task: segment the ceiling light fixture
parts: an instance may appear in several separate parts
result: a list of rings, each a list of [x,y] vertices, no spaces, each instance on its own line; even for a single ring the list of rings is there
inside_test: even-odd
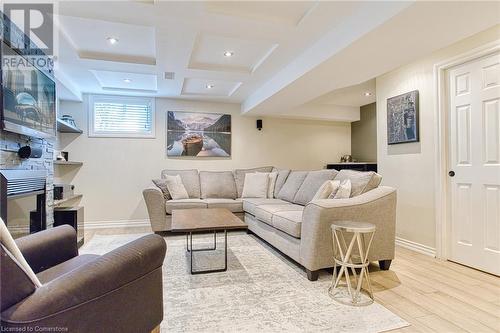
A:
[[[211,89],[214,88],[214,85],[210,84],[207,84],[206,87],[207,89]]]
[[[232,57],[234,54],[234,52],[230,51],[225,51],[224,54],[225,57]]]
[[[119,42],[118,38],[112,37],[107,37],[107,41],[112,45],[113,45]]]
[[[368,97],[372,95],[372,93],[370,92],[365,92],[364,95],[366,97]]]
[[[130,83],[133,81],[131,79],[127,78],[123,80],[125,83]]]

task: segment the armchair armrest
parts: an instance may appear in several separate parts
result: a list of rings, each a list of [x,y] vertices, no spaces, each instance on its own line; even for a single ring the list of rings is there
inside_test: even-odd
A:
[[[332,266],[333,262],[332,236],[330,226],[336,221],[349,220],[372,223],[377,227],[369,255],[369,261],[394,259],[396,212],[396,204],[397,198],[395,188],[381,186],[375,189],[353,198],[333,200],[329,199],[313,201],[307,204],[304,210],[301,234],[301,246],[300,253],[302,264],[311,271]]]
[[[69,331],[100,331],[107,327],[113,327],[122,332],[139,331],[144,329],[143,324],[150,323],[152,317],[158,319],[156,325],[160,322],[163,315],[161,267],[165,256],[166,244],[163,238],[157,235],[148,235],[127,244],[69,272],[36,289],[36,291],[22,301],[2,312],[2,321],[12,326],[21,326],[27,323],[35,323],[46,326],[69,327]]]
[[[37,273],[70,259],[78,255],[77,236],[75,229],[68,225],[63,225],[17,239],[16,243],[28,263],[35,273]]]
[[[161,191],[155,188],[148,188],[143,190],[143,196],[145,200],[148,213],[151,225],[153,231],[162,231],[166,229],[166,220],[165,199]]]

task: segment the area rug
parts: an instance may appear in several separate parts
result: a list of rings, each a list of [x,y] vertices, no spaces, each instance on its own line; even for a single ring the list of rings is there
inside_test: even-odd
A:
[[[314,282],[308,281],[302,269],[256,237],[240,233],[231,233],[228,237],[228,268],[226,272],[197,275],[190,275],[189,270],[189,260],[186,250],[186,239],[182,237],[166,237],[168,247],[163,269],[164,278],[164,320],[161,325],[161,332],[317,332],[321,331],[340,332],[381,332],[408,326],[408,323],[378,303],[363,307],[353,307],[339,304],[329,297],[327,291],[331,278],[331,274],[322,274],[319,280]],[[142,236],[142,234],[126,235],[96,235],[81,249],[81,253],[102,254]],[[218,251],[196,252],[194,263],[195,269],[217,268],[223,266],[223,245],[219,236]],[[214,237],[207,236],[200,236],[194,239],[194,248],[210,247]]]

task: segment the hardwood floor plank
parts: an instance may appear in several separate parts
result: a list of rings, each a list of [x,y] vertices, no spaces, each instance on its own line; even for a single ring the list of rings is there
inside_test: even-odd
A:
[[[468,332],[455,325],[449,321],[440,317],[436,315],[428,315],[428,316],[417,318],[418,322],[425,323],[425,325],[437,332],[447,333],[447,332],[451,333]]]

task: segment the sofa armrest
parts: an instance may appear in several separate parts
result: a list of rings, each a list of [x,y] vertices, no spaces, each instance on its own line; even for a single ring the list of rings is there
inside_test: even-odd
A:
[[[165,199],[161,191],[155,188],[148,188],[143,190],[143,196],[145,200],[148,213],[151,225],[153,231],[162,231],[166,229],[166,216],[167,214],[165,208]]]
[[[99,327],[105,321],[110,320],[116,322],[122,321],[134,325],[131,321],[143,321],[137,317],[150,315],[145,311],[150,311],[156,314],[163,313],[162,302],[162,288],[161,269],[166,250],[166,244],[163,238],[157,235],[148,235],[129,243],[67,273],[36,289],[36,291],[22,301],[2,312],[2,321],[12,326],[35,322],[49,324],[46,320],[50,319],[59,326],[68,325],[76,329],[75,325],[81,325],[74,331],[82,331],[82,327],[91,328],[87,325],[94,325],[98,331],[105,329],[106,325]],[[157,273],[152,287],[150,283],[144,284],[152,273]],[[141,308],[141,305],[150,305],[154,301],[154,309]],[[131,305],[135,313],[128,313],[124,310]],[[140,286],[139,290],[133,288],[138,285]]]
[[[68,225],[64,225],[49,229],[17,239],[16,243],[28,263],[35,273],[37,273],[70,259],[78,255],[77,236],[75,229]]]
[[[300,251],[301,263],[310,270],[314,270],[333,266],[333,248],[331,226],[335,221],[349,220],[372,223],[377,227],[369,255],[369,261],[394,259],[396,212],[397,193],[394,188],[382,186],[375,189],[353,198],[333,200],[329,199],[313,201],[307,204],[304,210],[301,234],[301,247]]]

